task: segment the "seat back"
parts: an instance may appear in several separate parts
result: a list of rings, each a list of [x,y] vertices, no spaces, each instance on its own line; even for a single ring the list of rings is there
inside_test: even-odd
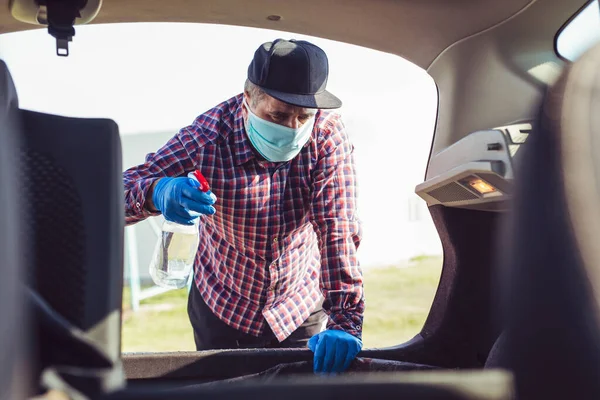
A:
[[[507,228],[506,257],[501,266],[504,274],[506,325],[503,364],[514,372],[518,397],[522,399],[561,398],[600,398],[600,381],[597,374],[600,369],[600,248],[597,237],[600,232],[600,116],[600,47],[596,47],[566,69],[557,83],[548,90],[535,128],[524,151],[522,169],[517,179],[514,208]]]
[[[33,287],[55,311],[94,340],[112,361],[120,359],[120,337],[123,264],[123,196],[120,140],[116,124],[112,120],[68,118],[22,110],[21,117],[24,134],[22,156],[25,166],[20,176],[28,192],[23,205],[27,212],[26,235],[33,245],[31,260],[33,267],[30,278]]]
[[[0,60],[0,314],[2,318],[0,333],[0,400],[22,398],[25,387],[22,371],[16,371],[24,365],[23,340],[25,317],[19,290],[20,274],[25,264],[22,256],[25,249],[19,233],[21,210],[20,206],[23,195],[17,179],[19,169],[18,160],[18,142],[19,138],[18,101],[15,88],[6,64]]]

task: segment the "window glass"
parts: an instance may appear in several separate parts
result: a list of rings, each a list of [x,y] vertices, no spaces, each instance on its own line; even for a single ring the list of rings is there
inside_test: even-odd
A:
[[[598,0],[594,0],[585,7],[561,30],[557,36],[556,48],[559,55],[570,61],[575,60],[600,40],[600,12],[598,4]]]
[[[190,124],[198,115],[242,91],[249,63],[258,45],[278,37],[306,39],[323,48],[329,57],[330,71],[328,89],[343,100],[342,116],[355,149],[359,189],[358,209],[363,223],[363,239],[358,252],[365,277],[366,308],[363,339],[366,347],[382,347],[402,343],[419,332],[427,315],[439,280],[441,263],[440,241],[424,202],[414,194],[414,187],[423,180],[437,112],[437,90],[432,78],[422,69],[397,56],[343,43],[288,33],[240,27],[197,24],[137,24],[78,26],[68,58],[56,57],[54,40],[43,30],[0,35],[0,57],[6,61],[14,77],[22,108],[69,116],[113,118],[119,125],[122,137],[124,169],[144,162],[145,155],[158,149],[181,128]],[[153,285],[147,270],[162,222],[162,217],[155,217],[126,228],[126,244],[123,331],[123,352],[194,350],[194,341],[186,309],[187,289],[165,291]]]

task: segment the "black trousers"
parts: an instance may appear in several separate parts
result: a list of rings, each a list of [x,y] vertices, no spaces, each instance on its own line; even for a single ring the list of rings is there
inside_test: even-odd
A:
[[[328,317],[321,307],[313,312],[302,325],[295,330],[291,335],[282,342],[278,341],[269,326],[263,336],[258,337],[241,332],[231,327],[219,319],[208,307],[202,298],[195,284],[192,284],[188,300],[188,314],[194,333],[194,337],[197,350],[252,348],[306,348],[308,340],[314,335],[320,333]]]

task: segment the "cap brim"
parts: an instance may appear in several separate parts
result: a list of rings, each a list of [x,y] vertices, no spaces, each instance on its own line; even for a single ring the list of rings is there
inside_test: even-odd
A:
[[[342,107],[342,101],[332,94],[327,91],[323,91],[313,95],[308,95],[292,94],[261,87],[264,92],[279,100],[292,105],[305,108],[324,109],[334,109]]]

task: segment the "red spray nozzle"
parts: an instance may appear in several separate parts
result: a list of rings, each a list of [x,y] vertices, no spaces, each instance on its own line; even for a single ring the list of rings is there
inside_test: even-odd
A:
[[[207,180],[206,179],[199,170],[195,170],[194,173],[193,173],[196,178],[200,184],[200,190],[203,192],[207,192],[210,188],[210,187]]]

